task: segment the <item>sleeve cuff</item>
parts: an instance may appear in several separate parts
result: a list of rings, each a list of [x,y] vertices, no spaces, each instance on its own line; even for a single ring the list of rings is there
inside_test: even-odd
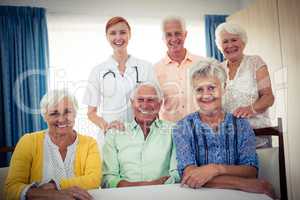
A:
[[[174,184],[176,182],[174,177],[170,176],[164,183],[165,184]]]
[[[30,188],[37,187],[38,184],[35,182],[31,183],[31,184],[26,186],[22,191],[20,196],[20,200],[26,200],[27,198],[26,197],[27,193]]]
[[[116,188],[118,184],[122,179],[120,178],[114,178],[110,180],[106,182],[106,183],[105,187],[110,188]]]
[[[43,185],[51,182],[55,184],[57,190],[61,190],[61,189],[60,185],[58,181],[54,179],[50,179],[43,181],[36,186],[39,187],[43,186]]]

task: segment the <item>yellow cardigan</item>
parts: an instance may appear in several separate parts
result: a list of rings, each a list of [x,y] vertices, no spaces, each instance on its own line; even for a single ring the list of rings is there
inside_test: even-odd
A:
[[[24,135],[17,144],[11,160],[7,178],[5,184],[4,191],[6,199],[13,200],[19,200],[22,190],[29,184],[33,182],[39,182],[42,180],[44,140],[45,136],[45,130],[33,133]],[[97,188],[100,186],[102,175],[102,164],[96,141],[91,137],[78,134],[78,143],[76,147],[76,153],[74,163],[74,173],[75,177],[61,180],[60,185],[62,189],[71,187],[72,186],[78,186],[85,189],[92,189]]]

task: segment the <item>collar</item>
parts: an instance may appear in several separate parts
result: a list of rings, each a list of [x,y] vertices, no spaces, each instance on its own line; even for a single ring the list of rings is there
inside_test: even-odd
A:
[[[53,143],[51,139],[49,134],[49,130],[46,130],[45,135],[45,139],[47,143],[48,143],[51,148],[58,149],[59,147],[55,144]],[[74,146],[77,146],[78,142],[78,136],[77,132],[75,132],[76,134],[76,138],[74,142],[67,147],[68,151],[70,148],[76,147]]]
[[[114,58],[112,54],[108,59],[108,62],[113,64],[110,66],[112,66],[117,69],[117,68],[119,64]],[[125,66],[127,67],[135,65],[136,64],[132,63],[132,56],[129,54],[128,53],[128,57],[126,61]]]
[[[162,121],[160,119],[156,118],[152,123],[150,126],[150,130],[151,129],[153,125],[153,123],[156,128],[157,128],[161,127],[162,123]],[[136,130],[139,126],[140,125],[136,122],[135,118],[130,124],[129,126],[131,130]]]
[[[182,63],[186,61],[193,61],[194,59],[193,60],[193,55],[187,50],[186,49],[186,54],[184,59],[183,59]],[[166,52],[166,55],[164,59],[164,64],[167,65],[173,63],[177,63],[171,59]]]

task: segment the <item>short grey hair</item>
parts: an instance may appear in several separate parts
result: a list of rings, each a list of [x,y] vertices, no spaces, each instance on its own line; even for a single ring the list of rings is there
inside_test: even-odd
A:
[[[51,107],[57,105],[62,99],[66,98],[71,101],[74,107],[76,113],[78,109],[78,103],[74,95],[70,94],[70,93],[68,90],[64,89],[58,89],[54,90],[51,90],[46,93],[42,98],[40,102],[41,115],[45,120],[45,114],[47,113],[48,107]]]
[[[219,62],[213,59],[206,59],[208,60],[200,61],[193,66],[191,71],[190,76],[191,84],[192,84],[194,80],[200,77],[215,77],[220,80],[223,89],[224,88],[225,88],[227,77],[226,73],[224,69]]]
[[[179,22],[180,26],[181,24],[182,30],[186,32],[186,24],[184,19],[178,16],[169,16],[163,19],[161,27],[163,32],[164,32],[164,29],[167,23],[172,22]]]
[[[240,26],[240,25],[226,22],[224,23],[219,24],[215,31],[215,41],[217,46],[219,50],[222,50],[221,46],[222,42],[221,34],[225,31],[231,34],[235,34],[239,36],[239,38],[243,41],[245,45],[247,44],[247,40],[248,40],[246,31]]]
[[[144,82],[143,82],[136,85],[136,86],[132,91],[130,97],[131,100],[134,100],[136,94],[139,89],[144,86],[149,86],[155,89],[156,93],[157,96],[160,101],[163,99],[163,95],[161,89],[160,91],[160,87],[154,82],[148,81]]]

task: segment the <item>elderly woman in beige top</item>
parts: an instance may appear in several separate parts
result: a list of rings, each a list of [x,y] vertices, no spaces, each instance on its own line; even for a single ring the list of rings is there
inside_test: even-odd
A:
[[[225,97],[225,103],[224,107],[227,112],[232,112],[237,117],[243,117],[248,119],[253,128],[259,128],[266,127],[271,125],[268,108],[273,105],[274,101],[270,78],[267,65],[262,59],[262,58],[256,55],[245,55],[243,51],[247,42],[247,35],[244,29],[237,24],[223,23],[217,27],[215,34],[216,34],[216,44],[223,54],[226,60],[223,64],[228,76]],[[257,147],[266,146],[271,146],[271,138],[257,138]]]

